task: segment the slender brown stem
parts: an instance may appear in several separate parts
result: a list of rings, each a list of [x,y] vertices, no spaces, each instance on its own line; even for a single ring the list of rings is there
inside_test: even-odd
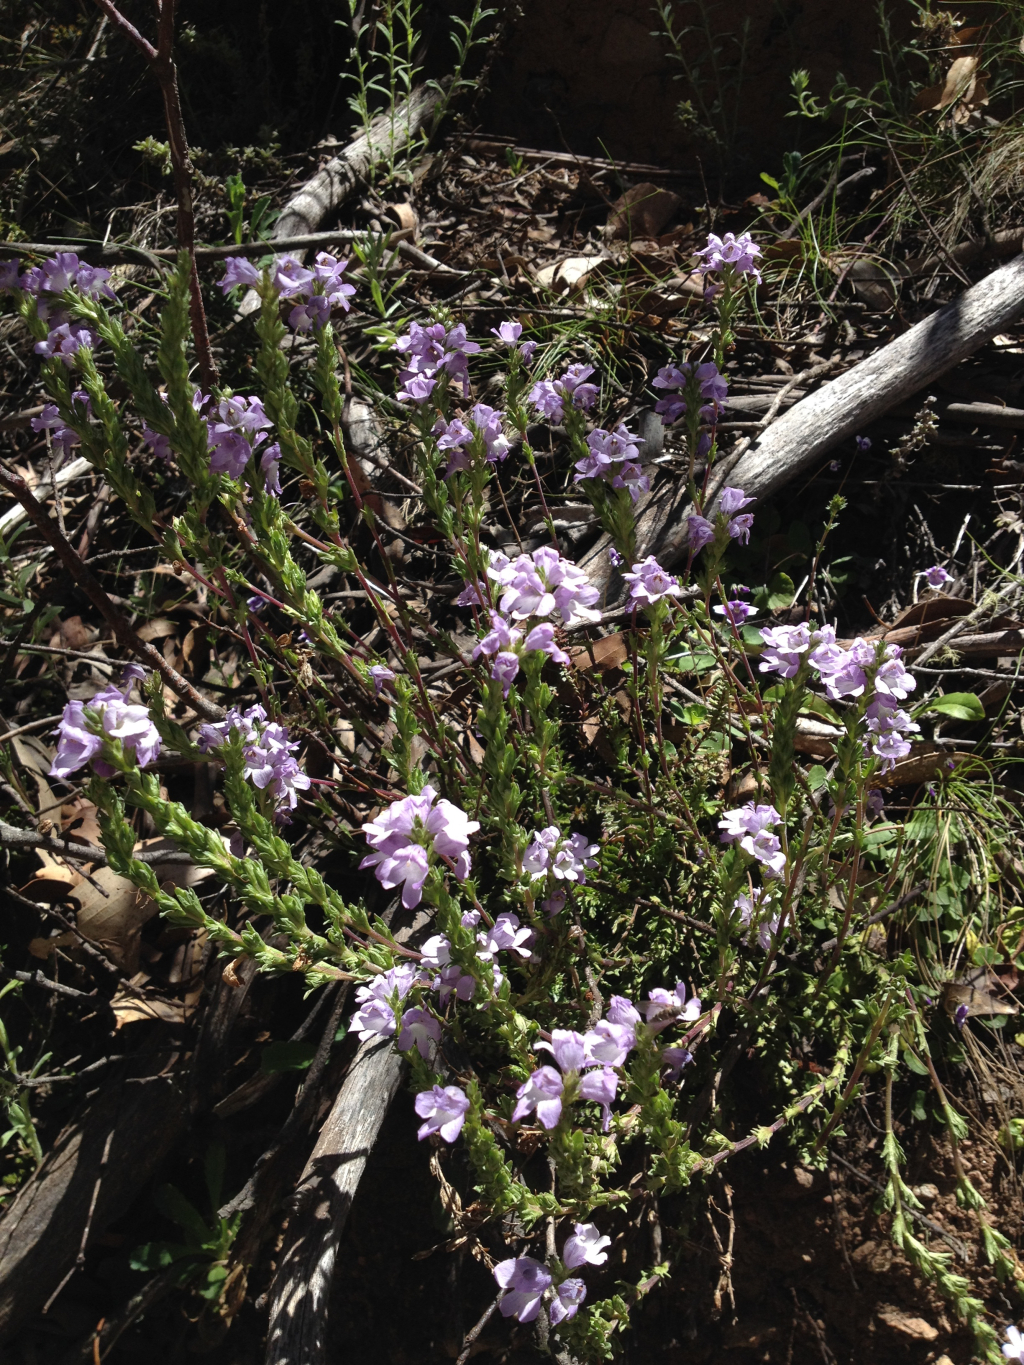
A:
[[[164,659],[163,655],[151,644],[142,641],[110,599],[98,580],[50,519],[21,476],[0,464],[0,485],[13,495],[25,510],[29,519],[43,538],[55,552],[65,569],[86,594],[112,629],[118,641],[160,674],[175,693],[187,701],[200,715],[209,720],[223,719],[224,709],[204,697]]]
[[[158,45],[154,47],[120,12],[111,0],[96,0],[97,5],[146,57],[161,90],[177,199],[177,231],[178,247],[188,250],[190,261],[190,314],[200,372],[201,387],[208,391],[217,380],[217,370],[213,358],[195,256],[195,224],[192,191],[192,169],[181,107],[173,48],[176,0],[155,0],[158,18]]]

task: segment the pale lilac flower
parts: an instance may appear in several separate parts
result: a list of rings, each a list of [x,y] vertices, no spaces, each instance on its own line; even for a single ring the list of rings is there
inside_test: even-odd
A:
[[[141,437],[144,443],[148,445],[155,457],[166,462],[170,462],[172,455],[172,449],[169,437],[152,429],[144,422],[141,431]]]
[[[640,1013],[628,998],[616,995],[612,995],[606,1014],[608,1022],[616,1025],[628,1027],[634,1030],[641,1020]]]
[[[685,983],[679,981],[673,993],[663,988],[655,988],[651,990],[645,1007],[647,1024],[655,1026],[654,1032],[658,1032],[672,1022],[678,1020],[682,1022],[695,1022],[701,1015],[701,998],[694,996],[688,998]]]
[[[583,571],[552,548],[544,546],[529,555],[523,554],[511,561],[503,555],[492,552],[487,575],[503,587],[500,609],[517,621],[532,616],[549,616],[557,609],[567,629],[584,622],[595,622],[601,620],[601,612],[593,607],[600,597],[599,591],[589,583]]]
[[[761,284],[761,277],[753,259],[761,253],[761,249],[753,241],[749,233],[744,233],[738,238],[728,231],[723,238],[709,233],[707,246],[696,253],[701,263],[700,268],[706,272],[721,272],[730,266],[737,274],[751,274],[757,282]]]
[[[740,544],[748,544],[754,518],[752,514],[742,514],[730,519],[727,524],[727,531],[730,538],[739,540]]]
[[[385,682],[394,681],[396,676],[393,670],[383,665],[370,665],[368,671],[373,684],[375,697],[381,694]]]
[[[569,1269],[575,1269],[585,1264],[600,1266],[606,1263],[609,1254],[603,1249],[611,1245],[611,1237],[601,1235],[595,1224],[574,1223],[574,1233],[566,1241],[562,1255],[563,1264]]]
[[[631,572],[622,573],[623,580],[631,584],[630,597],[633,601],[646,605],[654,604],[667,596],[677,597],[682,593],[677,579],[662,568],[654,556],[650,555],[643,561],[633,564]]]
[[[586,1044],[583,1035],[573,1030],[554,1029],[550,1041],[540,1041],[534,1045],[535,1050],[546,1050],[551,1052],[562,1073],[579,1071],[588,1065]]]
[[[763,865],[765,876],[780,877],[784,874],[786,863],[786,856],[782,850],[781,841],[775,834],[765,828],[755,834],[747,836],[740,841],[740,847]]]
[[[491,329],[492,334],[511,348],[517,348],[524,362],[528,363],[537,347],[537,343],[533,341],[519,341],[522,331],[522,325],[516,322],[507,321],[500,324],[498,329]]]
[[[549,918],[552,918],[564,909],[567,899],[567,892],[563,889],[558,889],[549,897],[540,902],[541,908],[545,911]]]
[[[528,395],[528,400],[540,414],[555,423],[561,422],[564,415],[564,406],[567,401],[576,409],[588,410],[597,402],[598,392],[597,386],[586,382],[594,372],[593,367],[576,363],[555,381],[540,381],[533,386]]]
[[[66,705],[56,732],[59,737],[57,750],[50,769],[50,775],[65,777],[96,757],[102,747],[102,737],[91,734],[86,723],[85,708],[98,713],[100,726],[106,735],[120,740],[126,752],[133,756],[139,767],[145,767],[158,756],[163,743],[146,706],[127,703],[124,693],[117,686],[108,686],[87,702],[73,701]],[[104,763],[95,769],[108,777],[112,770]]]
[[[11,291],[21,288],[21,283],[19,276],[20,261],[17,257],[0,262],[0,291]]]
[[[479,352],[479,344],[467,340],[465,326],[460,324],[447,331],[440,322],[425,327],[413,322],[408,333],[397,339],[394,348],[406,359],[406,368],[398,375],[401,392],[397,395],[400,401],[407,397],[422,402],[428,397],[442,371],[447,372],[452,383],[459,383],[464,397],[468,397],[470,392],[467,356]]]
[[[241,477],[253,453],[253,447],[265,440],[265,434],[273,425],[263,409],[262,401],[254,394],[247,397],[236,395],[219,401],[207,421],[210,447],[210,469],[212,473],[222,473],[237,479]],[[250,441],[250,435],[255,435],[255,440]]]
[[[454,600],[455,605],[466,606],[488,606],[488,597],[487,590],[484,584],[479,582],[470,583],[466,582],[463,590]]]
[[[467,928],[476,928],[480,923],[482,913],[478,910],[472,910],[463,912],[460,918],[461,926]]]
[[[526,635],[522,648],[522,653],[533,652],[542,652],[546,654],[555,662],[561,664],[569,664],[570,656],[554,643],[555,626],[549,622],[542,622],[536,626]]]
[[[373,851],[360,864],[361,868],[376,866],[375,874],[385,888],[404,883],[403,905],[413,909],[422,899],[422,889],[429,867],[428,848],[455,863],[456,876],[464,880],[471,870],[468,849],[469,836],[479,829],[479,822],[469,820],[463,811],[445,799],[438,800],[434,788],[427,784],[418,796],[408,796],[393,803],[373,821],[363,824],[362,829]]]
[[[76,283],[78,290],[86,297],[96,300],[101,296],[116,301],[116,295],[109,282],[112,273],[104,268],[92,266],[83,262],[79,267]]]
[[[502,430],[503,411],[495,409],[483,403],[477,403],[470,411],[469,416],[484,444],[486,462],[494,464],[503,461],[509,453],[510,443]]]
[[[68,455],[73,447],[79,443],[78,433],[71,427],[66,426],[55,404],[45,404],[42,413],[30,420],[31,429],[38,433],[47,430],[51,431],[51,438],[54,445],[60,448],[61,454],[57,468]]]
[[[72,365],[74,356],[81,347],[92,349],[95,345],[95,337],[83,322],[65,322],[50,331],[46,339],[35,344],[33,349],[36,353],[48,358],[60,359],[68,368]]]
[[[519,1122],[528,1114],[536,1111],[538,1120],[545,1129],[550,1130],[556,1127],[561,1117],[562,1105],[563,1080],[561,1074],[551,1066],[544,1065],[537,1068],[528,1079],[517,1089],[517,1104],[512,1116],[512,1122]]]
[[[331,305],[325,295],[313,293],[302,302],[297,304],[291,309],[288,319],[289,326],[295,331],[320,331],[330,321]]]
[[[578,883],[583,886],[586,882],[586,871],[599,865],[593,855],[599,851],[599,844],[589,844],[583,834],[577,832],[571,834],[552,859],[551,870],[557,879]]]
[[[393,1037],[396,1031],[394,1013],[388,1001],[372,998],[363,1002],[350,1019],[349,1030],[357,1032],[360,1042]]]
[[[610,1023],[606,1020],[601,1020],[584,1035],[587,1065],[622,1066],[629,1052],[635,1045],[635,1030],[630,1026]]]
[[[777,823],[781,820],[781,815],[772,805],[756,804],[751,800],[742,807],[725,812],[718,824],[721,831],[720,842],[727,844],[741,840],[744,836],[757,834],[760,830]]]
[[[418,403],[423,403],[427,401],[438,381],[430,375],[422,374],[412,374],[402,381],[401,386],[396,396],[398,402],[411,401]]]
[[[1006,1328],[1006,1341],[1002,1347],[1002,1353],[1010,1361],[1024,1362],[1024,1337],[1015,1326],[1011,1325]]]
[[[625,561],[624,556],[613,546],[608,547],[608,557],[610,565],[614,569],[619,568]]]
[[[249,259],[241,257],[229,257],[224,260],[225,272],[223,278],[218,283],[225,295],[233,288],[239,286],[251,287],[259,284],[261,276],[259,271]]]
[[[676,1082],[685,1066],[693,1062],[693,1056],[688,1050],[682,1047],[669,1047],[661,1049],[661,1062],[668,1067],[667,1082]]]
[[[426,1120],[419,1129],[417,1134],[419,1141],[436,1131],[446,1142],[453,1143],[461,1131],[471,1102],[461,1089],[455,1086],[441,1087],[435,1084],[432,1089],[418,1093],[414,1102],[417,1115]]]
[[[264,490],[268,495],[281,496],[282,488],[280,481],[280,471],[281,451],[279,443],[275,442],[265,447],[260,460],[260,470],[264,478]]]
[[[432,988],[439,991],[439,1002],[443,1005],[449,995],[454,994],[457,1000],[466,1001],[472,1000],[476,987],[476,980],[472,975],[463,972],[457,964],[450,963],[441,968],[440,974],[434,979]],[[500,985],[500,981],[495,984]]]
[[[551,1326],[555,1327],[564,1321],[571,1320],[576,1314],[580,1305],[586,1298],[586,1286],[581,1278],[568,1278],[555,1287],[555,1292],[548,1309]]]
[[[742,625],[748,617],[756,614],[757,608],[741,599],[737,598],[713,608],[713,613],[724,617],[730,623],[738,627]]]
[[[478,641],[471,656],[475,659],[484,656],[491,656],[503,651],[512,651],[522,640],[523,632],[510,624],[499,612],[490,611],[491,630]]]
[[[929,586],[934,589],[938,589],[948,583],[953,581],[953,576],[948,573],[945,569],[938,565],[935,565],[925,570],[924,575]]]
[[[587,1071],[579,1080],[579,1093],[581,1098],[598,1104],[602,1110],[602,1131],[607,1132],[610,1126],[611,1112],[610,1107],[615,1098],[619,1082],[618,1074],[610,1068]]]
[[[882,761],[881,772],[890,771],[898,760],[905,758],[911,751],[911,745],[896,731],[888,731],[878,736],[872,745],[870,750]]]
[[[494,1267],[493,1274],[498,1284],[505,1292],[499,1304],[501,1314],[505,1317],[515,1316],[522,1323],[532,1322],[537,1318],[544,1295],[552,1282],[552,1276],[542,1263],[529,1256],[502,1261]]]
[[[493,926],[485,929],[476,937],[479,947],[478,955],[484,962],[491,962],[499,951],[511,951],[524,958],[528,958],[532,951],[531,946],[535,932],[527,926],[521,926],[517,915],[512,912],[498,915]]]
[[[764,672],[776,671],[785,679],[794,678],[801,664],[801,655],[808,650],[811,644],[811,630],[805,622],[794,626],[785,626],[774,628],[762,628],[761,637],[765,647],[759,663],[759,671]]]
[[[535,880],[543,876],[549,868],[551,855],[562,835],[558,826],[551,826],[534,832],[531,842],[524,854],[522,860],[523,870]]]
[[[441,1030],[439,1022],[427,1011],[419,1007],[414,1007],[404,1012],[401,1023],[402,1027],[397,1046],[400,1051],[407,1051],[415,1047],[424,1060],[429,1060],[433,1049],[440,1043]]]
[[[587,436],[587,444],[590,454],[576,462],[576,483],[588,479],[603,479],[616,488],[627,487],[635,503],[641,490],[649,491],[649,479],[640,471],[638,443],[643,439],[628,431],[621,422],[613,432],[597,428]]]
[[[355,994],[357,1002],[376,1000],[390,1005],[393,996],[397,997],[398,1001],[404,1000],[414,985],[425,983],[428,979],[417,964],[403,962],[385,972],[375,975],[369,983],[358,986]]]
[[[314,277],[313,271],[303,266],[297,258],[289,254],[278,258],[274,267],[274,283],[283,299],[310,292]]]
[[[859,451],[865,452],[871,449],[872,445],[871,438],[857,435],[855,438],[856,445]]]
[[[143,665],[133,661],[126,664],[122,672],[119,684],[126,699],[134,683],[143,684],[152,674]]]
[[[70,252],[57,252],[54,257],[45,261],[42,265],[38,288],[50,293],[63,293],[75,285],[82,264],[76,253]]]
[[[347,259],[341,260],[326,252],[319,252],[315,257],[314,275],[318,286],[331,306],[339,306],[346,312],[350,311],[349,299],[357,292],[356,287],[342,280],[342,276],[349,263]]]
[[[422,959],[429,966],[438,969],[450,963],[450,941],[446,936],[439,934],[430,937],[423,944],[421,948]]]
[[[520,667],[519,655],[508,651],[500,651],[494,656],[490,677],[501,684],[503,696],[507,698],[511,689],[512,684],[518,675]]]
[[[711,521],[701,515],[692,515],[687,518],[688,530],[688,542],[691,554],[696,555],[706,545],[715,539],[715,528]]]
[[[900,658],[902,651],[900,647],[891,644],[886,646],[885,659],[877,670],[873,681],[876,693],[904,701],[910,693],[916,689],[917,684],[916,679],[907,671]]]
[[[756,939],[763,951],[768,952],[772,938],[778,931],[781,916],[764,917],[768,900],[768,891],[763,888],[754,892],[753,897],[744,894],[737,897],[733,907],[740,910],[740,924],[749,931],[756,921]],[[745,937],[746,942],[750,942],[750,931]]]

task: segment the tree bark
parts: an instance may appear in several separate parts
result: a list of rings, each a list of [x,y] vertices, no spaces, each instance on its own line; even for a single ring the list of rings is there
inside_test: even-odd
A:
[[[789,409],[735,461],[725,454],[711,475],[705,515],[725,485],[740,487],[761,502],[843,442],[963,360],[1024,314],[1024,255],[1020,255],[990,274],[943,308]],[[650,495],[637,518],[638,556],[655,555],[666,568],[685,557],[687,549],[687,518],[693,511],[684,486],[667,484]],[[607,559],[608,537],[602,536],[580,561],[595,586],[607,587],[613,576]],[[610,604],[617,598],[614,590],[608,594]]]
[[[283,1248],[270,1294],[270,1313],[266,1365],[321,1365],[325,1358],[327,1310],[338,1244],[369,1155],[402,1076],[403,1060],[388,1039],[362,1042],[299,1181]]]

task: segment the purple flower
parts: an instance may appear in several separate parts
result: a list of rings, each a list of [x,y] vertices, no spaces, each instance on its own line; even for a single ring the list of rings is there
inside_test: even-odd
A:
[[[507,437],[503,434],[502,427],[503,412],[490,407],[486,404],[478,403],[470,411],[470,419],[473,423],[479,436],[483,439],[485,450],[485,457],[488,463],[494,464],[504,460],[509,453],[510,443]]]
[[[126,752],[133,755],[138,767],[145,767],[157,757],[162,747],[162,741],[146,706],[128,704],[124,694],[117,686],[108,686],[87,702],[73,701],[67,704],[57,728],[58,746],[49,774],[64,778],[95,758],[101,750],[103,734],[120,740]],[[85,709],[97,713],[102,735],[94,734],[88,726]],[[113,771],[103,764],[107,777]]]
[[[566,1240],[561,1259],[568,1269],[574,1269],[585,1264],[600,1266],[606,1263],[608,1255],[604,1248],[611,1245],[611,1237],[602,1236],[595,1224],[574,1223],[574,1233]]]
[[[558,610],[567,629],[584,622],[595,622],[601,620],[601,613],[592,606],[600,597],[599,591],[589,583],[583,571],[552,548],[544,546],[529,555],[523,554],[511,561],[503,555],[492,552],[488,575],[504,589],[500,604],[501,611],[518,621],[531,616],[545,617]]]
[[[498,329],[491,329],[492,334],[510,348],[516,346],[524,362],[528,363],[537,347],[537,343],[533,341],[519,342],[522,331],[521,324],[511,321],[506,321],[501,323]]]
[[[1002,1353],[1009,1361],[1024,1362],[1024,1337],[1015,1326],[1011,1325],[1006,1328],[1006,1341],[1002,1348]]]
[[[83,347],[90,349],[95,347],[95,338],[84,323],[76,322],[69,323],[65,322],[51,330],[45,340],[37,342],[33,348],[36,353],[48,358],[57,358],[70,368],[76,352]]]
[[[706,545],[715,539],[715,529],[713,524],[705,517],[698,515],[692,515],[687,519],[688,527],[688,542],[691,554],[696,555]]]
[[[579,1083],[579,1093],[581,1098],[598,1104],[602,1110],[602,1131],[607,1132],[610,1126],[611,1112],[610,1107],[616,1096],[619,1080],[617,1073],[608,1067],[600,1070],[590,1070],[582,1076]]]
[[[541,908],[545,911],[549,918],[552,918],[564,909],[567,899],[567,892],[563,889],[558,889],[549,897],[540,902]]]
[[[289,254],[278,258],[274,267],[274,284],[283,299],[310,292],[310,287],[314,278],[313,271],[303,266],[297,258]]]
[[[65,425],[55,404],[47,404],[40,415],[31,419],[30,426],[37,433],[50,429],[53,444],[61,448],[61,462],[67,457],[73,446],[79,444],[79,437],[74,429]]]
[[[441,1032],[439,1022],[427,1011],[417,1006],[405,1011],[402,1017],[402,1028],[398,1041],[399,1051],[408,1051],[415,1046],[424,1060],[428,1060],[434,1047],[439,1044]]]
[[[85,296],[95,300],[102,296],[111,300],[116,300],[116,295],[109,282],[111,272],[106,269],[83,263],[79,266],[76,283],[79,290]]]
[[[396,1031],[394,1013],[390,1005],[386,1001],[373,998],[364,1002],[351,1018],[349,1026],[350,1031],[358,1031],[359,1041],[368,1041],[377,1038],[388,1038],[393,1036]]]
[[[542,1041],[535,1044],[535,1050],[546,1050],[550,1051],[562,1072],[580,1071],[588,1064],[586,1058],[587,1049],[584,1037],[576,1031],[555,1029],[552,1033],[550,1042]]]
[[[625,561],[624,556],[613,546],[608,547],[608,557],[610,565],[614,569],[619,568]]]
[[[478,956],[485,962],[491,962],[499,951],[511,951],[524,958],[528,958],[532,950],[531,945],[534,938],[534,931],[527,926],[521,926],[517,914],[506,912],[497,916],[493,926],[482,931],[477,937],[479,948]]]
[[[166,462],[170,461],[172,457],[172,450],[169,437],[154,430],[144,423],[141,432],[142,441],[149,446],[154,456]]]
[[[536,1111],[538,1120],[545,1129],[550,1130],[556,1127],[561,1117],[562,1105],[563,1079],[559,1072],[550,1066],[544,1065],[537,1068],[528,1079],[517,1089],[517,1103],[512,1116],[512,1122],[519,1122],[528,1114]]]
[[[886,646],[885,659],[877,670],[873,681],[876,692],[884,696],[903,700],[917,687],[916,679],[907,671],[900,658],[902,651],[899,646],[891,645]]]
[[[727,531],[730,538],[739,540],[741,544],[747,544],[753,524],[753,514],[743,514],[729,520],[727,524]]]
[[[753,241],[749,233],[744,233],[738,238],[729,231],[723,238],[709,233],[707,246],[696,253],[704,272],[722,272],[728,266],[738,274],[750,274],[761,284],[761,276],[754,263],[754,257],[761,254],[761,250]]]
[[[210,469],[212,473],[222,473],[236,479],[241,477],[253,453],[253,446],[261,443],[265,438],[265,432],[273,426],[258,397],[252,395],[248,397],[234,396],[220,400],[211,416],[207,420],[210,448]],[[250,443],[249,434],[255,434],[256,439]]]
[[[464,397],[468,397],[470,392],[467,357],[480,351],[479,344],[467,340],[465,326],[460,324],[447,331],[441,322],[424,327],[415,322],[410,325],[410,331],[398,339],[393,348],[406,358],[406,368],[398,375],[400,387],[399,401],[409,398],[422,403],[428,397],[441,373],[446,372],[453,384],[459,383]]]
[[[634,1029],[641,1019],[640,1013],[628,998],[616,995],[612,995],[606,1014],[607,1020],[612,1024],[629,1027]]]
[[[82,265],[78,256],[72,252],[57,252],[53,258],[46,261],[42,264],[38,288],[49,293],[62,293],[71,288],[75,283]]]
[[[0,291],[12,291],[21,288],[21,282],[19,278],[20,261],[17,257],[0,262]]]
[[[556,848],[561,836],[560,828],[554,825],[534,832],[530,843],[523,856],[522,862],[523,870],[535,880],[543,876],[549,868],[552,851]]]
[[[753,835],[765,828],[781,821],[781,815],[772,805],[758,804],[750,801],[742,807],[726,812],[718,824],[721,831],[720,842],[727,844],[735,842],[748,835]]]
[[[298,331],[320,331],[330,321],[331,303],[324,295],[314,293],[291,309],[288,320],[289,326]]]
[[[456,1086],[440,1087],[435,1084],[431,1090],[419,1092],[414,1100],[417,1116],[426,1120],[418,1130],[417,1139],[421,1140],[437,1131],[446,1142],[453,1143],[461,1131],[470,1103],[465,1093]]]
[[[275,722],[268,722],[264,708],[258,704],[243,712],[232,708],[223,722],[201,725],[199,746],[205,751],[218,747],[236,730],[242,739],[246,776],[258,789],[267,791],[276,801],[276,811],[280,813],[297,805],[299,791],[308,790],[311,784],[309,778],[299,767],[293,755],[299,743],[290,741],[287,728]]]
[[[854,438],[858,451],[865,452],[871,449],[872,445],[871,438],[859,435]]]
[[[954,1018],[957,1027],[961,1032],[969,1015],[969,1008],[966,1004],[962,1004],[956,1007]]]
[[[556,381],[540,381],[533,386],[528,395],[528,400],[540,414],[555,423],[561,422],[564,415],[564,404],[569,401],[571,406],[579,410],[590,410],[599,398],[597,386],[586,382],[594,372],[593,367],[575,363]]]
[[[729,518],[756,499],[746,496],[744,490],[727,486],[722,489],[718,502],[718,509]]]
[[[598,844],[589,844],[583,834],[576,832],[570,834],[563,846],[555,855],[550,868],[557,879],[578,882],[581,886],[586,883],[586,870],[597,866],[597,860],[592,856],[600,850]]]
[[[628,1025],[614,1024],[602,1019],[584,1035],[587,1065],[622,1066],[629,1052],[635,1045],[635,1029]]]
[[[767,952],[771,944],[772,937],[778,932],[780,918],[778,914],[768,918],[764,918],[768,902],[768,891],[763,888],[750,896],[741,894],[734,902],[734,909],[740,909],[740,925],[750,930],[753,925],[756,929],[757,941],[762,950]],[[744,940],[750,943],[749,931]]]
[[[630,599],[648,606],[668,596],[679,596],[681,592],[678,580],[663,569],[652,554],[641,562],[633,564],[632,571],[622,574],[623,580],[631,584]]]
[[[517,676],[520,668],[520,663],[518,655],[509,651],[500,651],[494,657],[490,677],[501,684],[503,696],[507,698],[511,689],[512,684]]]
[[[470,874],[468,839],[480,827],[478,822],[469,821],[465,813],[443,798],[437,801],[435,789],[428,784],[418,796],[408,796],[391,804],[376,820],[363,824],[362,829],[373,851],[361,861],[360,868],[375,866],[375,874],[382,885],[389,888],[403,883],[403,905],[413,909],[420,901],[429,866],[428,850],[454,861],[456,874],[462,880]]]
[[[431,375],[419,374],[411,375],[404,380],[396,396],[398,402],[411,401],[423,404],[430,396],[437,382]]]
[[[538,1315],[543,1297],[552,1282],[552,1276],[542,1263],[529,1256],[502,1261],[494,1267],[493,1274],[497,1283],[505,1292],[499,1304],[501,1314],[505,1317],[515,1316],[522,1323],[532,1322]]]
[[[642,438],[628,431],[623,423],[613,431],[597,428],[587,436],[588,455],[577,462],[575,481],[580,482],[586,479],[602,479],[611,483],[613,487],[627,486],[625,475],[635,468],[637,474],[628,481],[635,502],[639,492],[640,471],[637,462],[639,458],[638,442],[642,442]]]
[[[260,471],[264,477],[264,490],[268,495],[281,496],[282,488],[280,481],[280,471],[281,451],[279,443],[275,442],[265,447],[260,460]]]
[[[561,664],[569,664],[570,656],[554,643],[555,626],[549,622],[542,622],[536,626],[527,634],[523,644],[523,653],[536,651],[545,653],[555,662]]]
[[[654,1025],[654,1032],[658,1032],[669,1024],[678,1020],[685,1022],[695,1022],[701,1015],[701,998],[694,996],[688,998],[685,983],[677,982],[674,992],[662,988],[651,989],[646,1006],[646,1018],[648,1025]]]
[[[779,837],[765,828],[755,834],[747,836],[740,841],[740,847],[762,864],[765,876],[780,877],[784,874],[786,863],[786,857],[782,849]]]
[[[940,588],[946,584],[953,581],[953,576],[948,573],[945,569],[938,565],[935,565],[925,570],[924,575],[929,586],[934,589]]]
[[[741,599],[728,600],[725,604],[713,607],[713,612],[723,617],[732,624],[738,627],[744,623],[746,619],[757,613],[757,608]]]
[[[393,670],[385,666],[376,664],[370,666],[368,670],[374,687],[374,693],[375,697],[380,695],[385,682],[393,681],[396,676]]]
[[[246,258],[229,256],[224,260],[225,270],[223,278],[218,283],[225,295],[233,288],[237,286],[254,286],[259,284],[261,276],[259,270]]]
[[[454,994],[457,1000],[466,1001],[472,1000],[476,987],[476,981],[473,976],[462,971],[457,964],[450,963],[443,967],[433,983],[433,989],[438,990],[440,1003],[443,1005],[449,995]]]
[[[783,679],[793,678],[798,671],[801,661],[800,655],[807,651],[811,644],[811,630],[805,622],[798,625],[773,628],[762,628],[761,637],[765,646],[759,664],[759,671],[764,672],[777,671]]]
[[[317,284],[330,306],[339,306],[346,312],[350,311],[349,299],[356,294],[356,287],[343,281],[342,276],[349,263],[347,259],[342,261],[327,252],[319,252],[315,259],[314,273]]]
[[[693,1056],[687,1049],[680,1047],[668,1047],[662,1049],[661,1058],[662,1064],[668,1067],[667,1081],[672,1082],[676,1081],[685,1067],[693,1061]]]
[[[580,1305],[586,1298],[586,1286],[581,1278],[568,1278],[558,1285],[549,1306],[549,1317],[552,1328],[564,1321],[571,1320],[576,1314]]]

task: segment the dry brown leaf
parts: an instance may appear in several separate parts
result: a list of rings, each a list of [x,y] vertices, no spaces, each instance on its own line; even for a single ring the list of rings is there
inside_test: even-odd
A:
[[[869,786],[874,787],[888,787],[916,785],[934,778],[942,766],[952,759],[954,765],[972,758],[970,753],[948,750],[936,745],[924,744],[913,750],[908,757],[897,762],[892,770],[885,774],[877,773],[870,778]]]
[[[541,287],[563,294],[575,290],[582,289],[590,275],[601,262],[601,257],[570,257],[536,271],[534,278]]]
[[[922,91],[915,99],[912,108],[919,113],[945,109],[954,104],[962,106],[956,112],[957,121],[964,122],[972,110],[988,103],[988,94],[984,78],[978,76],[979,58],[977,54],[971,53],[954,59],[943,84]]]
[[[1011,1016],[1019,1013],[1019,1006],[1000,998],[994,992],[1003,993],[1016,985],[1016,973],[1006,980],[986,967],[978,967],[968,972],[961,978],[945,983],[942,989],[941,1003],[948,1014],[953,1016],[960,1007],[966,1006],[968,1016]]]
[[[609,234],[612,239],[639,238],[657,238],[665,226],[678,210],[682,202],[679,196],[647,181],[629,188],[612,206],[607,223]]]
[[[628,657],[628,639],[624,633],[616,632],[569,651],[573,663],[577,670],[584,672],[592,668],[602,671],[619,666]]]
[[[136,632],[141,640],[148,643],[173,635],[178,631],[178,623],[167,617],[154,619],[140,626]]]

